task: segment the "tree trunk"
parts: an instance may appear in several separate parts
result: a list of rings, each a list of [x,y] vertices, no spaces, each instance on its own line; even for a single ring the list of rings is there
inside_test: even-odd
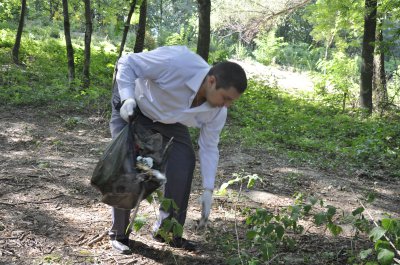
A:
[[[366,110],[370,115],[372,112],[373,105],[372,102],[373,71],[374,49],[374,45],[376,29],[377,0],[365,0],[364,32],[363,40],[362,45],[361,80],[360,91],[360,106]]]
[[[26,0],[22,0],[21,3],[22,3],[21,7],[21,11],[18,29],[17,31],[15,43],[13,47],[12,54],[13,60],[15,64],[20,64],[19,58],[19,52],[21,41],[22,34],[24,25],[24,20],[26,12]]]
[[[211,4],[211,0],[197,0],[198,4],[199,22],[199,31],[197,47],[197,53],[206,61],[208,61],[209,50],[210,44],[210,20]]]
[[[130,11],[129,11],[127,19],[125,22],[124,30],[122,39],[121,44],[119,50],[119,54],[118,58],[120,58],[124,49],[124,48],[126,41],[127,35],[130,27],[130,23],[132,15],[134,12],[137,1],[138,0],[133,0],[130,7]]]
[[[64,25],[64,33],[65,37],[67,54],[68,66],[68,79],[70,84],[71,84],[75,77],[74,53],[70,33],[70,24],[69,19],[68,4],[68,0],[62,0],[63,7]]]
[[[85,4],[85,18],[86,22],[85,37],[85,45],[84,56],[83,77],[83,88],[89,88],[90,82],[90,54],[91,56],[90,49],[91,42],[92,28],[92,14],[91,9],[90,0],[84,0]]]
[[[137,53],[142,52],[144,48],[145,36],[146,28],[147,8],[147,0],[143,0],[142,5],[141,3],[140,10],[139,25],[136,36],[136,40],[134,48],[134,52]]]
[[[377,110],[383,112],[387,106],[388,98],[386,82],[385,65],[384,60],[385,56],[384,55],[384,50],[382,46],[383,44],[383,34],[381,26],[383,22],[379,21],[379,26],[377,30],[376,40],[379,45],[377,45],[375,54],[374,59],[374,71],[373,94],[374,106],[376,106]]]

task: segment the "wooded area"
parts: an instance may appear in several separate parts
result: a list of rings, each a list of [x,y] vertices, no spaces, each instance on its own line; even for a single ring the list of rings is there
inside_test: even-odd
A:
[[[51,166],[53,153],[68,162],[76,147],[78,156],[96,159],[107,141],[111,91],[115,63],[122,54],[152,50],[159,46],[186,45],[211,64],[231,59],[243,65],[249,76],[249,87],[244,96],[229,111],[228,123],[221,137],[222,155],[228,161],[239,161],[228,165],[221,164],[220,185],[216,205],[230,205],[224,214],[218,206],[214,206],[215,218],[209,229],[199,236],[210,255],[189,257],[187,253],[173,253],[166,263],[155,256],[164,256],[164,249],[155,251],[142,247],[151,259],[138,264],[304,264],[400,264],[400,51],[400,0],[281,0],[277,1],[179,0],[1,0],[0,5],[0,100],[2,108],[0,142],[5,151],[0,158],[1,169],[0,214],[0,264],[29,264],[23,253],[17,254],[16,246],[27,241],[15,231],[26,229],[11,225],[18,217],[14,212],[27,212],[19,206],[35,202],[20,201],[31,193],[18,188],[23,182],[27,190],[38,185],[28,179],[47,179],[62,184],[55,175],[64,176],[63,166]],[[275,205],[256,204],[249,194],[253,191],[274,193]],[[85,162],[85,169],[69,168],[72,179],[88,179],[93,161]],[[106,239],[92,242],[87,238],[76,245],[93,247],[104,251]],[[49,260],[51,264],[65,264],[40,249],[37,263]],[[86,209],[96,202],[96,192],[78,192],[76,196],[87,196]],[[314,235],[320,237],[324,257],[320,257],[310,249],[318,247],[311,239]],[[308,78],[312,84],[301,90],[295,75]],[[292,86],[283,88],[276,73],[282,73]],[[108,264],[102,251],[100,258],[87,263]],[[77,136],[88,135],[97,140],[83,139],[81,147]],[[33,160],[25,165],[20,161],[31,161],[22,152],[29,152]],[[87,184],[79,184],[82,191],[90,189]],[[293,171],[273,171],[287,166]],[[26,166],[36,172],[28,173],[22,170]],[[283,203],[288,198],[293,202],[290,206]],[[138,251],[134,257],[147,256]],[[40,125],[47,129],[45,133],[38,129]],[[213,255],[219,256],[213,263]],[[68,255],[68,261],[76,261]]]
[[[90,51],[92,32],[92,18],[96,35],[112,37],[111,41],[119,48],[120,56],[124,48],[128,33],[131,32],[130,39],[135,41],[133,51],[138,52],[158,46],[177,44],[195,47],[198,53],[208,61],[210,49],[212,54],[210,62],[226,59],[233,55],[244,58],[249,56],[260,62],[267,64],[273,62],[279,65],[292,66],[301,70],[314,70],[320,75],[317,89],[335,96],[345,109],[348,103],[354,105],[359,98],[359,106],[371,114],[373,110],[384,109],[395,107],[396,90],[391,84],[398,82],[398,67],[396,60],[398,55],[397,2],[393,1],[350,1],[341,2],[330,1],[279,1],[269,6],[253,0],[245,4],[237,3],[229,3],[222,0],[213,2],[213,25],[210,24],[211,8],[211,1],[187,1],[183,3],[174,1],[153,1],[148,12],[146,1],[94,1],[93,8],[90,1],[84,1],[84,7],[80,1],[62,1],[52,0],[47,3],[32,2],[27,18],[50,19],[53,30],[59,30],[63,19],[70,80],[75,78],[75,63],[72,59],[74,51],[70,36],[69,5],[75,14],[72,21],[72,30],[78,32],[85,27],[85,42],[83,68],[81,77],[82,87],[88,89],[90,82]],[[8,1],[2,4],[2,20],[19,21],[13,46],[13,59],[16,64],[22,62],[19,53],[26,14],[26,1]],[[298,58],[288,57],[288,52],[294,52],[294,56],[305,53]],[[356,92],[354,86],[360,85],[359,97],[355,96]],[[359,63],[359,75],[355,69],[348,71],[344,67],[356,68]],[[131,20],[135,11],[137,23]],[[373,60],[375,54],[379,55],[380,60]],[[374,69],[381,69],[379,73],[374,73]],[[338,79],[348,80],[341,84]],[[120,45],[116,44],[121,37]],[[118,34],[123,29],[123,35]]]

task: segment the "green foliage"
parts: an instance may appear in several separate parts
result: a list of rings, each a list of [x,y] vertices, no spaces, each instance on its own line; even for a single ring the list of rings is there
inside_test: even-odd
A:
[[[253,53],[253,54],[257,61],[266,65],[273,64],[276,62],[276,58],[280,50],[288,44],[283,41],[283,37],[275,37],[275,31],[270,31],[263,33],[259,34],[257,38],[253,41],[256,43],[256,48]]]
[[[294,199],[294,204],[284,208],[277,212],[273,213],[263,208],[247,209],[243,213],[246,217],[246,229],[245,233],[246,237],[235,243],[235,238],[225,235],[220,239],[215,239],[219,244],[223,246],[223,251],[228,260],[228,264],[265,264],[277,256],[277,252],[287,252],[295,249],[296,241],[292,233],[303,233],[303,228],[299,223],[305,220],[310,221],[310,215],[316,226],[323,226],[334,236],[340,235],[343,231],[342,227],[338,224],[347,223],[353,226],[354,238],[356,241],[360,234],[368,235],[374,244],[374,248],[362,250],[358,253],[357,257],[353,256],[349,258],[349,264],[355,264],[356,261],[363,262],[359,264],[379,264],[390,265],[394,261],[395,253],[400,248],[400,220],[392,218],[385,218],[379,221],[379,225],[374,226],[365,218],[363,214],[365,210],[363,206],[355,209],[350,213],[346,213],[342,210],[336,207],[329,205],[325,205],[324,201],[313,197],[307,197],[301,193],[296,193]],[[223,195],[227,194],[226,189],[231,185],[238,183],[243,184],[247,182],[247,188],[251,188],[255,184],[254,182],[263,179],[256,175],[242,174],[233,174],[234,178],[225,183],[223,183],[219,191],[219,195]],[[332,259],[335,257],[327,253],[327,259]],[[240,198],[240,192],[237,196]],[[368,201],[370,198],[364,198]],[[239,240],[236,236],[236,241]]]
[[[289,231],[296,233],[300,233],[303,231],[303,227],[298,223],[302,207],[301,205],[295,205],[284,209],[281,213],[275,214],[269,212],[265,209],[256,209],[247,213],[246,223],[247,229],[245,238],[242,243],[241,241],[242,249],[240,249],[241,257],[234,257],[230,256],[228,259],[228,264],[243,264],[243,260],[248,264],[258,264],[270,260],[280,247],[289,248],[294,248],[294,240],[286,234]],[[256,181],[263,181],[257,174],[248,175],[246,174],[233,174],[235,178],[223,184],[219,190],[218,195],[225,195],[227,187],[233,184],[238,183],[242,184],[247,181],[247,188],[252,188]],[[253,255],[256,251],[257,255]]]
[[[335,215],[337,210],[336,207],[327,205],[326,208],[327,208],[326,212],[320,212],[315,214],[314,216],[314,220],[317,226],[324,224],[326,224],[326,225],[329,230],[334,236],[338,236],[343,230],[340,226],[334,223],[334,219],[333,218]]]
[[[2,0],[0,3],[0,21],[15,20],[17,20],[18,19],[21,7],[21,1],[17,0]]]
[[[346,107],[348,101],[352,107],[355,107],[358,101],[359,93],[359,76],[358,57],[348,57],[344,52],[335,52],[331,60],[326,60],[322,59],[318,62],[317,66],[320,72],[314,74],[314,79],[316,92],[323,97],[325,101],[335,106],[342,106],[343,111]]]
[[[375,170],[373,169],[385,170],[388,177],[400,176],[400,166],[398,153],[400,149],[400,143],[399,136],[400,126],[396,117],[389,117],[385,118],[375,117],[366,118],[356,113],[346,112],[342,113],[338,107],[328,105],[311,97],[290,95],[275,88],[267,87],[260,83],[250,81],[249,86],[245,93],[231,108],[229,114],[229,127],[224,130],[221,136],[222,144],[238,143],[248,147],[264,148],[270,152],[288,157],[295,163],[304,163],[313,164],[325,168],[337,168]]]
[[[179,45],[187,45],[187,40],[185,37],[185,33],[183,28],[181,28],[180,33],[174,33],[166,38],[165,44],[166,46]]]
[[[210,45],[208,62],[211,64],[217,63],[218,62],[227,60],[233,52],[235,47],[236,46],[230,45],[223,39],[218,39],[215,35],[211,35]]]
[[[361,0],[354,1],[344,0],[318,0],[315,4],[306,6],[306,18],[313,27],[311,34],[316,41],[320,41],[325,44],[330,42],[333,37],[334,44],[335,43],[344,45],[355,44],[353,41],[362,37],[363,19],[363,8],[364,2]]]
[[[138,215],[138,217],[137,215],[134,221],[133,228],[135,232],[138,232],[147,222],[147,220],[145,216]]]
[[[312,38],[310,34],[312,29],[312,25],[303,17],[305,17],[306,9],[304,8],[299,8],[293,12],[283,18],[281,23],[277,26],[276,35],[278,37],[283,37],[285,42],[294,44],[299,43],[305,43],[308,47],[312,42]]]
[[[276,59],[276,63],[280,65],[293,67],[296,69],[311,71],[317,70],[317,64],[318,60],[322,57],[324,51],[322,47],[315,47],[306,43],[300,42],[294,43],[289,43],[277,51]]]
[[[240,241],[241,248],[237,250],[239,254],[239,257],[228,254],[228,264],[263,264],[270,260],[280,251],[294,250],[296,242],[293,237],[293,233],[302,233],[304,229],[300,222],[312,214],[314,217],[314,223],[318,226],[324,225],[330,231],[332,235],[337,236],[342,232],[342,227],[337,224],[337,208],[329,205],[325,206],[321,199],[319,209],[317,204],[318,200],[312,196],[305,200],[304,194],[298,193],[295,197],[295,204],[282,209],[277,213],[272,213],[265,209],[261,208],[246,211],[246,237]],[[258,175],[234,174],[232,179],[222,185],[219,191],[219,195],[225,195],[227,187],[233,184],[238,183],[242,184],[247,182],[247,188],[251,188],[257,181],[262,179]],[[354,213],[360,213],[359,209]],[[228,251],[232,248],[228,246]],[[231,242],[233,248],[234,243]]]
[[[166,242],[170,242],[173,238],[178,237],[182,237],[183,231],[183,226],[174,218],[168,218],[163,220],[161,227],[158,229],[157,234],[161,236]],[[160,190],[156,190],[153,194],[149,195],[146,199],[149,203],[153,203],[155,201],[160,205],[162,210],[166,212],[170,212],[171,208],[174,211],[178,211],[179,209],[174,200],[165,198]],[[145,216],[137,215],[134,220],[132,220],[126,229],[126,233],[132,229],[136,232],[140,230],[147,222],[147,218]]]
[[[67,129],[72,130],[75,128],[76,128],[80,121],[79,118],[75,117],[71,117],[67,119],[64,123],[64,125]]]
[[[92,49],[91,68],[92,85],[86,90],[81,90],[79,81],[82,68],[83,50],[79,46],[75,46],[76,79],[74,83],[70,85],[67,78],[67,63],[64,40],[50,37],[54,35],[60,36],[55,29],[34,27],[29,34],[23,34],[20,52],[20,58],[26,67],[15,66],[12,62],[10,54],[15,36],[15,32],[11,30],[5,29],[0,30],[0,64],[2,65],[0,79],[0,100],[6,104],[23,105],[37,105],[50,104],[50,106],[58,108],[73,108],[84,109],[88,107],[107,109],[109,104],[109,100],[111,93],[111,84],[114,65],[116,59],[116,55],[108,52],[99,46]]]
[[[171,218],[171,219],[168,218],[163,220],[162,225],[157,232],[166,242],[170,242],[175,237],[182,237],[183,231],[183,227],[175,218]],[[171,208],[174,211],[178,211],[179,209],[175,202],[171,199],[168,199],[162,196],[160,198],[160,194],[158,194],[159,196],[158,198],[160,202],[161,208],[166,212],[170,212]]]
[[[240,42],[239,42],[233,47],[235,47],[234,51],[233,58],[239,60],[244,60],[249,57],[249,52],[245,45],[244,45]]]
[[[255,181],[259,181],[262,182],[262,179],[256,174],[242,176],[244,175],[242,174],[233,173],[232,176],[236,178],[230,180],[227,182],[222,184],[217,193],[223,196],[227,194],[227,187],[235,183],[242,183],[245,181],[247,181],[247,187],[248,189],[253,187],[255,183]]]
[[[175,1],[167,0],[160,3],[147,4],[147,28],[153,35],[156,38],[158,47],[166,45],[166,40],[169,36],[174,35],[176,41],[176,33],[182,34],[182,29],[183,27],[184,37],[180,40],[190,45],[188,46],[195,46],[197,27],[197,2],[193,0],[183,1]]]
[[[398,251],[400,247],[400,220],[391,218],[385,218],[379,221],[379,225],[373,228],[368,230],[368,234],[371,240],[374,244],[374,248],[371,248],[363,250],[359,253],[359,257],[361,261],[371,260],[368,262],[375,262],[372,260],[376,260],[380,264],[384,265],[388,265],[393,264],[394,259],[395,255],[395,251]]]
[[[291,42],[289,43],[284,41],[284,37],[277,37],[275,31],[271,31],[267,33],[262,33],[255,39],[256,47],[253,53],[256,60],[266,65],[272,64],[276,64],[284,66],[289,66],[298,69],[311,71],[312,70],[317,70],[317,62],[323,55],[324,49],[321,47],[315,47],[307,43],[301,42]]]
[[[182,237],[183,232],[183,228],[181,224],[174,218],[170,219],[164,219],[161,227],[158,231],[157,233],[167,242],[171,242],[175,237]]]

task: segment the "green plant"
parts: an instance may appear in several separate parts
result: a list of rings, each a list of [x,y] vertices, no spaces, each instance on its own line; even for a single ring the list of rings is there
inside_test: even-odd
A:
[[[292,67],[295,69],[311,71],[317,70],[317,63],[323,55],[323,47],[314,47],[309,44],[305,43],[301,43],[294,42],[296,43],[289,43],[280,48],[276,53],[276,63],[280,65]]]
[[[233,238],[222,240],[225,247],[223,249],[225,253],[229,253],[228,264],[263,264],[269,261],[276,256],[278,251],[294,250],[296,246],[296,242],[293,238],[293,233],[300,233],[304,231],[303,226],[299,224],[301,220],[305,220],[312,216],[313,223],[318,227],[323,226],[330,231],[332,235],[337,236],[342,233],[343,229],[338,223],[345,223],[349,221],[353,227],[355,232],[354,237],[356,239],[362,234],[367,234],[374,244],[374,248],[370,248],[365,250],[360,251],[358,256],[352,256],[348,259],[354,264],[358,261],[363,262],[367,261],[367,264],[376,264],[391,265],[395,258],[395,253],[400,254],[400,220],[392,218],[383,218],[379,223],[375,222],[375,227],[372,227],[370,223],[365,219],[364,214],[365,209],[363,205],[357,208],[350,213],[346,213],[334,206],[330,205],[325,205],[324,201],[313,197],[307,197],[301,193],[296,193],[294,199],[294,204],[283,209],[279,213],[274,213],[262,208],[258,208],[253,210],[248,208],[242,213],[246,215],[246,237],[241,241],[236,234],[236,243],[232,242]],[[231,185],[236,184],[240,184],[239,192],[237,196],[240,197],[241,188],[244,183],[247,183],[247,188],[252,188],[256,181],[261,179],[258,175],[241,173],[232,175],[236,177],[221,185],[218,195],[227,195],[227,188]],[[323,256],[325,260],[330,260],[334,258],[333,252],[325,252]],[[372,202],[375,197],[370,194],[366,194],[366,202]],[[232,257],[232,252],[235,247],[238,254]],[[342,212],[339,216],[338,211]],[[237,229],[235,229],[237,235]]]
[[[177,32],[171,34],[166,38],[165,43],[166,46],[177,45],[187,45],[189,44],[189,40],[188,35],[191,35],[192,28],[181,27],[179,33],[175,33]]]
[[[335,236],[339,235],[343,230],[340,226],[334,223],[334,221],[333,217],[335,216],[337,209],[336,207],[329,205],[326,206],[326,211],[320,212],[315,214],[314,217],[314,221],[317,226],[319,226],[323,224],[325,224],[331,233]],[[322,202],[321,205],[322,207]]]
[[[173,218],[168,218],[163,220],[161,227],[158,229],[157,234],[161,236],[166,242],[170,242],[176,237],[182,237],[183,231],[183,227],[176,219],[172,217]],[[146,199],[151,204],[155,199],[160,205],[162,210],[166,212],[170,212],[171,208],[174,211],[178,211],[179,208],[173,200],[163,197],[162,193],[158,190],[153,194],[149,195]],[[126,233],[133,228],[137,232],[146,224],[147,220],[145,216],[136,216],[130,223],[126,229]]]
[[[239,41],[235,46],[234,55],[233,57],[238,60],[244,60],[249,57],[249,53],[245,45],[244,45]]]
[[[293,239],[285,234],[288,229],[296,233],[302,232],[303,228],[298,222],[301,208],[297,205],[288,208],[282,213],[274,214],[264,209],[256,209],[247,213],[246,223],[247,229],[245,241],[240,244],[237,236],[237,248],[238,257],[229,257],[229,264],[243,264],[244,261],[247,264],[258,264],[270,260],[276,252],[278,247],[282,246],[288,248],[293,248],[295,243]],[[219,195],[226,195],[228,186],[236,183],[240,184],[240,187],[247,181],[247,188],[252,188],[256,181],[263,181],[257,174],[248,175],[243,173],[241,174],[232,174],[235,178],[227,182],[222,184],[218,192]],[[254,253],[257,249],[257,255],[249,254],[250,252]],[[240,189],[238,196],[239,198],[241,189]]]
[[[67,119],[64,123],[64,125],[67,129],[72,130],[77,127],[80,121],[80,119],[76,117],[71,117]]]
[[[208,61],[211,65],[218,62],[227,60],[232,54],[235,48],[235,46],[233,45],[229,45],[226,40],[222,39],[218,39],[216,36],[212,35],[211,38],[210,43],[209,56]]]
[[[358,63],[358,57],[351,58],[343,52],[338,51],[332,54],[333,58],[329,60],[322,59],[316,64],[320,72],[314,75],[317,84],[316,88],[318,93],[325,97],[326,101],[331,101],[334,105],[339,106],[341,105],[343,112],[346,108],[349,101],[350,106],[355,106],[358,99],[359,86],[358,83],[359,74]]]
[[[374,247],[362,250],[359,254],[359,259],[363,261],[370,260],[376,260],[380,264],[384,265],[388,265],[392,264],[395,260],[395,254],[400,255],[400,219],[390,218],[391,217],[377,221],[379,222],[373,221],[374,227],[370,224],[364,225],[360,227],[359,223],[356,223],[355,226],[358,231],[365,232],[367,233],[370,239],[374,243]],[[353,215],[360,215],[361,218],[357,220],[363,220],[363,214],[366,209],[364,207],[360,207],[352,212]],[[396,263],[399,263],[399,260],[396,260]],[[369,217],[373,220],[371,216]]]
[[[283,41],[283,37],[275,37],[275,31],[270,31],[268,32],[259,34],[257,38],[253,41],[257,44],[253,54],[257,61],[266,65],[273,64],[276,62],[276,58],[280,50],[288,44]]]

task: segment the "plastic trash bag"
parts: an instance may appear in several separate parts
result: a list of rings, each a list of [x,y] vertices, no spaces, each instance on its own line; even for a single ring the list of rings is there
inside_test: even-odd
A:
[[[102,193],[102,202],[117,208],[128,209],[133,209],[141,201],[166,182],[164,173],[166,160],[172,139],[164,147],[162,134],[157,133],[153,133],[130,121],[110,143],[106,148],[102,156],[99,160],[92,175],[91,184]],[[153,167],[145,163],[137,162],[137,157],[140,157],[140,161],[152,161]]]

